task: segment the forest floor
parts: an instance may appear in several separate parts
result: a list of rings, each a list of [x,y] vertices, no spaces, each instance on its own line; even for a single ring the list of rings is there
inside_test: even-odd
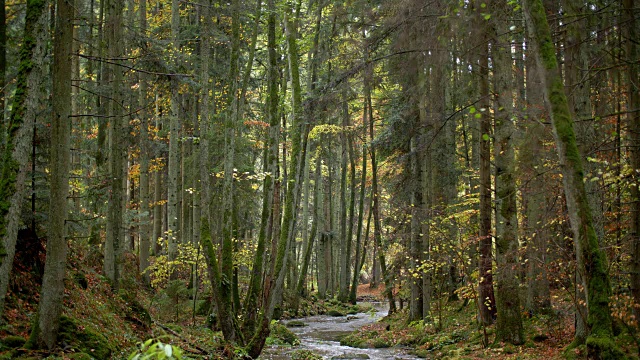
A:
[[[127,359],[140,343],[148,339],[154,339],[180,347],[188,358],[219,358],[236,350],[225,346],[220,332],[209,329],[205,315],[208,311],[207,298],[195,301],[190,299],[190,291],[183,282],[172,283],[161,292],[144,287],[140,278],[130,278],[123,281],[120,291],[114,294],[108,282],[101,274],[101,269],[88,264],[99,264],[99,255],[89,250],[71,249],[64,300],[64,316],[62,320],[59,348],[52,352],[27,351],[23,346],[36,312],[44,260],[42,243],[20,244],[22,250],[17,256],[0,332],[0,359]],[[411,353],[429,359],[531,359],[586,358],[583,347],[565,355],[564,350],[572,340],[574,327],[571,296],[565,291],[557,290],[552,293],[553,306],[549,313],[524,316],[526,341],[524,345],[516,346],[495,342],[495,326],[478,327],[474,302],[461,300],[447,301],[446,297],[434,299],[432,307],[433,321],[428,323],[419,322],[407,323],[407,306],[397,312],[363,328],[342,339],[343,344],[356,347],[383,347],[400,346],[409,348]],[[312,293],[311,299],[301,302],[300,316],[361,311],[357,308],[340,304],[335,300],[317,301]],[[638,349],[634,340],[637,335],[620,328],[617,343],[629,357],[637,359]],[[273,335],[268,343],[296,345],[296,341],[288,330],[274,321]],[[371,288],[366,284],[358,287],[358,296],[361,301],[382,300],[381,288]],[[125,258],[125,273],[136,273],[134,257]],[[282,317],[291,317],[285,310]]]
[[[554,290],[552,294],[552,309],[545,313],[537,314],[523,313],[525,343],[518,346],[495,341],[495,324],[484,328],[478,324],[475,302],[471,301],[442,299],[433,303],[432,308],[433,321],[425,324],[423,321],[408,323],[408,310],[406,306],[376,323],[364,327],[341,340],[342,345],[365,348],[399,346],[409,348],[412,354],[429,359],[586,359],[586,348],[582,346],[570,351],[564,351],[573,340],[574,328],[573,306],[569,294],[561,290]],[[618,328],[617,344],[625,352],[629,359],[638,359],[638,347],[634,339],[637,335]],[[360,285],[359,295],[364,292],[382,299],[381,289],[369,289],[368,285]]]

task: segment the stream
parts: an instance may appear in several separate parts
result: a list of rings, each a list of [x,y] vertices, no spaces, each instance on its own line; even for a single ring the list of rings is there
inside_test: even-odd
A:
[[[395,348],[374,349],[370,348],[365,349],[355,348],[340,345],[340,338],[364,326],[375,322],[387,315],[388,310],[383,303],[373,303],[377,312],[365,313],[359,313],[355,315],[336,317],[325,315],[312,316],[298,319],[308,326],[288,328],[300,338],[301,344],[295,347],[269,346],[265,348],[259,359],[280,360],[291,359],[290,353],[295,350],[300,349],[310,350],[317,354],[322,355],[324,359],[331,359],[335,357],[342,359],[366,359],[365,354],[370,359],[380,359],[403,360],[418,359],[417,357],[407,354],[407,349]],[[284,324],[288,323],[285,319]]]

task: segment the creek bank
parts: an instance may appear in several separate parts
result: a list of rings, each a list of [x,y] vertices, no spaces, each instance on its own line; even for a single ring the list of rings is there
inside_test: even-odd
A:
[[[417,359],[407,353],[409,349],[402,347],[372,348],[358,349],[340,344],[341,339],[364,326],[374,324],[383,317],[387,315],[387,309],[383,303],[365,303],[359,304],[361,309],[370,309],[366,312],[359,312],[350,315],[336,316],[331,316],[328,312],[323,315],[318,315],[282,321],[300,340],[300,344],[294,347],[280,346],[268,346],[263,352],[259,359],[281,360],[288,359],[300,359],[299,355],[301,351],[307,354],[312,353],[323,359],[395,359]],[[291,328],[290,323],[297,325]],[[300,326],[302,324],[307,326]]]

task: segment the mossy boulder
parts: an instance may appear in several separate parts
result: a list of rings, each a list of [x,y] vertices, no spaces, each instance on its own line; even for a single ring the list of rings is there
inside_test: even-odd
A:
[[[97,359],[108,359],[114,351],[114,349],[105,336],[86,328],[81,328],[74,319],[63,315],[60,319],[60,328],[58,338],[58,342],[68,344],[71,348],[87,354]]]
[[[342,312],[336,309],[330,309],[326,314],[330,316],[337,317],[345,316],[345,313]]]
[[[270,326],[270,334],[267,340],[267,344],[272,345],[289,345],[294,346],[300,344],[299,338],[285,326],[278,322],[272,322]]]
[[[323,357],[309,350],[298,349],[300,350],[298,350],[293,351],[290,355],[292,360],[321,360],[324,358]]]
[[[333,355],[332,360],[340,360],[345,359],[343,360],[352,359],[370,359],[370,357],[368,354],[358,353],[343,353],[345,354],[334,356]]]
[[[7,336],[1,340],[2,347],[10,349],[14,349],[23,347],[27,340],[22,337],[13,335],[8,335],[10,336]]]

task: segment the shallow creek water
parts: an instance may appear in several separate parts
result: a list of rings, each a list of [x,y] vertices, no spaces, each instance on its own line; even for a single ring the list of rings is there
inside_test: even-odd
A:
[[[334,357],[349,358],[356,358],[365,354],[371,359],[409,360],[418,358],[407,354],[406,349],[393,348],[381,349],[364,349],[341,346],[339,342],[340,338],[365,325],[373,323],[387,315],[388,310],[383,303],[375,303],[374,307],[379,311],[370,313],[359,313],[355,315],[339,317],[335,317],[324,315],[314,316],[297,319],[303,322],[308,326],[289,328],[300,338],[301,344],[295,347],[270,346],[265,348],[259,359],[279,360],[290,359],[290,353],[297,349],[306,349],[322,355],[324,359],[330,359]],[[282,322],[286,325],[286,320]]]

